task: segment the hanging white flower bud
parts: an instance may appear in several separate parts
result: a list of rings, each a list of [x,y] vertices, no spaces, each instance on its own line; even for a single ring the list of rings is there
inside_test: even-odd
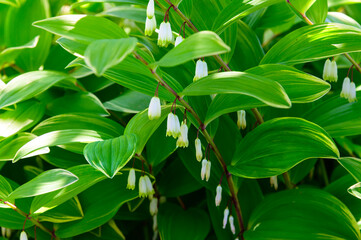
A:
[[[157,214],[158,212],[158,198],[156,198],[154,197],[150,202],[149,211],[150,209],[150,214],[153,216]]]
[[[346,77],[343,82],[342,89],[342,90],[340,94],[341,97],[348,99],[350,94],[350,86],[351,82],[349,77]]]
[[[148,195],[147,188],[147,184],[145,180],[144,176],[141,176],[139,180],[139,197],[146,197]]]
[[[174,139],[175,138],[176,138],[180,136],[181,135],[181,131],[179,119],[177,115],[174,115],[174,130],[172,135]]]
[[[178,36],[175,41],[175,47],[176,47],[184,40],[182,36]]]
[[[153,218],[153,230],[154,232],[158,230],[157,219],[157,215],[154,215]]]
[[[223,225],[223,229],[225,229],[226,226],[228,221],[229,213],[230,213],[228,207],[226,207],[226,209],[224,211]]]
[[[203,159],[202,162],[201,174],[201,178],[203,181],[206,175],[207,167],[208,164],[206,163],[209,162],[205,159]]]
[[[148,197],[149,195],[152,199],[153,194],[155,193],[152,182],[151,182],[150,178],[146,175],[145,174],[144,178],[146,185],[146,189],[148,190],[146,190]]]
[[[207,183],[210,177],[211,171],[211,161],[207,161],[206,170],[206,179]]]
[[[156,18],[154,17],[150,19],[147,16],[145,24],[145,35],[147,36],[151,36],[154,32],[156,28],[157,24],[156,22]]]
[[[188,147],[189,143],[188,138],[188,127],[184,120],[181,125],[180,128],[180,132],[181,132],[180,136],[179,136],[177,141],[176,144],[177,147],[181,147],[185,148]]]
[[[6,235],[6,228],[5,227],[1,227],[1,232],[3,237],[7,236]]]
[[[330,73],[329,80],[331,82],[337,82],[338,78],[337,64],[335,60],[334,59],[331,63]]]
[[[235,234],[236,232],[235,226],[234,223],[234,219],[232,215],[229,217],[230,228],[232,233]]]
[[[329,80],[331,69],[331,61],[328,59],[327,59],[324,65],[323,74],[323,79],[326,80],[324,81]]]
[[[159,119],[161,115],[161,108],[160,99],[157,97],[153,97],[150,102],[148,110],[148,116],[150,120]]]
[[[147,17],[150,19],[154,18],[154,0],[149,0],[147,7]]]
[[[240,130],[241,128],[244,129],[246,128],[246,112],[243,110],[239,110],[241,111],[237,111],[237,125]]]
[[[238,236],[235,240],[239,240]]]
[[[28,239],[27,235],[25,231],[22,231],[20,235],[20,240],[28,240]]]
[[[272,188],[273,186],[276,191],[278,188],[278,180],[277,176],[272,176],[270,179],[270,184]]]
[[[136,177],[134,168],[132,168],[129,172],[128,178],[127,189],[134,190],[135,188],[136,181]]]
[[[199,59],[196,64],[195,76],[193,80],[194,81],[196,81],[201,78],[208,76],[208,67],[206,62]]]
[[[173,35],[171,28],[171,26],[169,22],[165,22],[163,21],[160,26],[159,30],[158,39],[158,45],[161,47],[168,47],[169,43],[173,43],[174,40]]]
[[[203,156],[202,151],[202,147],[201,142],[199,138],[198,137],[195,141],[196,157],[197,161],[199,162],[201,161]]]
[[[218,185],[216,189],[215,205],[218,206],[220,205],[222,198],[222,189],[221,185]]]
[[[6,228],[6,237],[9,238],[11,237],[12,231],[10,228]]]
[[[356,87],[354,82],[351,82],[350,85],[350,90],[348,100],[350,103],[353,102],[357,101],[356,92]]]

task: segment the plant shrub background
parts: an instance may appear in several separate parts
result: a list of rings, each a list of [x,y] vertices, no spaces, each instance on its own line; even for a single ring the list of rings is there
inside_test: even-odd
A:
[[[334,239],[361,240],[361,162],[360,158],[361,107],[357,90],[360,79],[361,45],[360,2],[339,0],[252,0],[242,1],[220,0],[0,0],[0,222],[2,239],[196,239]]]

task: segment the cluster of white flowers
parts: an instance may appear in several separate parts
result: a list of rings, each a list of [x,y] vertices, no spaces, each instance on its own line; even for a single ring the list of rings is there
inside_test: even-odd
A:
[[[207,160],[208,159],[204,159],[202,160],[201,175],[201,179],[203,180],[205,179],[208,183],[208,181],[210,177],[211,169],[211,161]]]
[[[145,35],[147,36],[151,36],[154,32],[156,28],[157,25],[155,16],[154,15],[154,0],[150,0],[148,3],[147,10],[147,16],[145,24]]]
[[[193,81],[196,81],[200,79],[201,78],[208,76],[208,67],[206,62],[199,59],[196,64],[195,77],[194,75]]]
[[[225,229],[228,222],[229,222],[231,231],[233,234],[233,236],[236,232],[236,229],[234,223],[234,218],[230,213],[228,206],[227,206],[224,211],[223,222],[223,229]]]
[[[147,175],[143,175],[145,176],[141,176],[139,180],[139,197],[146,197],[153,198],[153,194],[155,193],[153,186],[150,179]]]
[[[324,65],[323,78],[324,80],[332,82],[337,82],[338,77],[337,70],[337,65],[335,60],[332,60],[332,62],[328,59],[327,59]]]
[[[168,114],[167,123],[167,127],[166,136],[173,136],[173,138],[178,138],[181,134],[180,124],[178,116],[174,114],[172,112]]]
[[[161,115],[161,108],[160,99],[157,97],[153,97],[150,102],[148,110],[148,116],[150,120],[152,120],[159,119]]]
[[[349,77],[346,77],[343,82],[342,89],[341,93],[340,94],[341,97],[348,99],[349,103],[354,102],[357,100],[356,93],[356,86],[354,82],[352,80],[352,83]]]
[[[1,227],[1,232],[3,237],[10,238],[11,236],[11,229],[3,227]]]
[[[177,148],[178,147],[182,147],[184,148],[188,147],[189,143],[188,138],[188,127],[185,121],[183,121],[180,127],[180,134],[176,143]]]
[[[243,110],[239,110],[241,111],[237,111],[237,125],[240,130],[241,128],[244,129],[246,128],[246,112]]]
[[[173,32],[172,31],[171,27],[170,22],[167,22],[163,21],[160,26],[159,28],[158,39],[158,45],[161,47],[168,47],[169,44],[174,42]]]

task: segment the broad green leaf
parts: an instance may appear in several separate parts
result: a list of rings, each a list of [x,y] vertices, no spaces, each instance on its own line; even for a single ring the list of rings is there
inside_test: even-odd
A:
[[[87,144],[84,150],[84,156],[91,166],[105,174],[109,178],[113,178],[121,168],[123,168],[132,158],[135,152],[136,145],[137,141],[136,135],[132,134],[133,135],[125,135],[115,138],[103,141],[95,142]]]
[[[18,0],[0,0],[0,3],[5,4],[12,5],[10,6],[18,7],[19,5],[19,4]]]
[[[123,38],[127,37],[123,29],[110,20],[103,18],[94,16],[80,15],[64,15],[37,21],[33,25],[60,36],[64,37],[81,42],[87,44],[99,39],[112,39]]]
[[[310,20],[314,23],[324,23],[326,19],[328,11],[328,0],[316,0],[309,10],[308,10],[306,14]]]
[[[344,5],[353,4],[360,3],[360,1],[358,0],[328,0],[328,6],[331,7],[337,6],[340,5]]]
[[[30,100],[17,105],[15,110],[9,110],[5,112],[0,114],[0,140],[13,135],[21,131],[25,131],[33,126],[39,121],[40,121],[43,116],[45,112],[45,106],[39,102]]]
[[[103,174],[87,164],[88,165],[81,165],[73,167],[67,170],[76,176],[77,176],[79,180],[73,184],[57,191],[39,196],[35,197],[31,205],[31,214],[39,214],[54,208],[59,205],[74,197],[88,188],[92,186],[96,183],[106,178]]]
[[[55,223],[59,223],[70,222],[84,218],[84,214],[81,206],[79,201],[77,197],[75,197],[58,206],[40,215],[39,216],[39,221],[46,221]]]
[[[207,31],[203,31],[193,34],[187,38],[180,44],[176,47],[171,50],[165,55],[157,62],[154,64],[163,67],[171,67],[179,65],[187,62],[193,59],[215,55],[225,53],[230,51],[230,49],[223,41],[218,35],[213,32]]]
[[[109,110],[128,113],[137,113],[146,109],[149,105],[151,98],[151,97],[142,93],[130,90],[122,94],[118,97],[104,103],[104,107]]]
[[[36,47],[31,49],[24,49],[16,59],[16,65],[26,71],[31,71],[38,70],[40,66],[42,66],[48,56],[51,45],[52,37],[50,33],[43,31],[32,26],[32,23],[38,20],[50,17],[50,6],[48,0],[41,0],[21,1],[19,0],[19,7],[11,7],[6,15],[5,29],[5,33],[4,37],[6,42],[6,46],[11,47],[21,46],[29,42],[37,36],[39,36],[39,40]]]
[[[165,204],[159,208],[159,212],[157,216],[158,222],[158,226],[159,232],[161,239],[174,240],[188,239],[199,240],[207,239],[206,238],[210,229],[210,223],[207,214],[203,210],[196,208],[190,208],[184,211],[180,206],[172,204]]]
[[[0,199],[5,200],[6,200],[12,191],[12,188],[8,181],[4,177],[0,175]]]
[[[80,194],[79,197],[80,202],[84,210],[84,217],[80,220],[67,223],[59,224],[55,234],[60,238],[63,239],[75,236],[89,231],[104,224],[114,217],[119,208],[125,203],[138,197],[138,191],[126,189],[127,181],[127,174],[114,176],[114,179],[108,179],[98,183]]]
[[[128,6],[124,5],[126,6],[121,6],[113,7],[109,9],[106,9],[104,12],[100,13],[100,16],[104,16],[122,18],[126,19],[133,20],[136,22],[143,23],[144,25],[146,18],[145,19],[146,13],[146,9],[144,8],[140,8],[136,6]],[[161,20],[164,16],[163,12],[155,11],[155,16],[158,22],[161,22]]]
[[[0,161],[9,161],[13,160],[17,152],[23,145],[37,137],[36,135],[28,133],[21,133],[15,136],[11,137],[10,137],[0,142]],[[49,148],[45,147],[45,148],[40,149],[26,156],[27,157],[35,156],[41,154],[45,154],[49,153]]]
[[[277,63],[291,65],[313,61],[348,52],[352,52],[361,51],[361,47],[357,42],[361,41],[361,29],[346,25],[337,23],[329,23],[325,24],[317,24],[300,28],[287,35],[279,41],[270,49],[262,60],[261,64]]]
[[[47,119],[42,122],[35,127],[31,132],[37,135],[41,135],[52,131],[72,129],[82,129],[93,130],[110,136],[115,137],[122,135],[124,131],[124,129],[121,125],[110,119],[100,117],[96,115],[90,114],[61,114],[63,115],[58,115]]]
[[[341,98],[337,92],[335,96],[328,99],[316,105],[303,115],[304,118],[317,124],[323,128],[333,137],[350,136],[357,135],[361,133],[361,117],[359,113],[361,110],[361,102],[350,103],[345,99]],[[361,95],[357,94],[360,99]]]
[[[137,141],[136,152],[137,154],[141,154],[145,145],[150,137],[167,117],[171,109],[171,106],[162,106],[161,113],[162,111],[161,116],[159,119],[155,120],[149,120],[148,115],[148,110],[139,113],[132,118],[128,123],[125,129],[124,134],[126,135],[135,134],[137,137]],[[164,129],[164,134],[166,133],[166,129]]]
[[[243,1],[232,2],[220,12],[214,21],[212,29],[214,31],[218,34],[225,30],[228,26],[237,21],[241,18],[246,16],[258,10],[272,5],[280,2],[283,0],[247,0]]]
[[[16,59],[24,49],[33,48],[35,48],[39,40],[39,36],[37,36],[29,42],[21,46],[11,47],[7,48],[1,52],[0,53],[0,69],[4,68],[14,63]]]
[[[79,93],[70,94],[56,99],[48,103],[47,106],[48,113],[51,115],[68,114],[83,113],[85,114],[90,113],[101,116],[108,116],[109,114],[101,102],[94,94],[87,92],[77,92]]]
[[[342,157],[344,158],[339,158],[338,161],[358,182],[361,182],[361,171],[360,173],[361,165],[361,159],[350,157]]]
[[[358,183],[353,185],[349,188],[348,187],[348,192],[354,196],[360,199],[361,199],[361,182]]]
[[[339,156],[339,152],[333,141],[325,130],[315,124],[300,118],[278,118],[266,122],[247,134],[238,146],[233,158],[229,171],[234,175],[249,178],[264,178],[282,174],[290,169],[297,164],[309,158],[326,158],[337,159]]]
[[[14,78],[8,83],[4,89],[0,90],[0,109],[33,97],[43,92],[55,84],[63,80],[74,79],[68,75],[63,73],[51,71],[35,71],[22,74]]]
[[[329,12],[327,16],[327,17],[326,21],[328,22],[339,23],[348,25],[353,26],[357,28],[361,28],[361,25],[355,20],[349,16],[343,13],[339,12]]]
[[[289,0],[289,2],[293,7],[297,11],[302,14],[305,14],[317,0]]]
[[[85,52],[85,62],[98,77],[104,74],[106,70],[118,64],[133,51],[136,46],[137,42],[137,38],[127,38],[123,39],[111,39],[97,40],[91,43],[87,48]]]
[[[256,75],[242,72],[226,72],[222,73],[216,73],[194,82],[184,89],[181,95],[194,96],[206,95],[223,93],[232,94],[243,94],[257,99],[271,106],[281,108],[289,108],[291,104],[290,100],[281,85],[271,79]]]
[[[92,130],[78,129],[73,129],[69,130],[61,130],[49,132],[42,135],[34,139],[27,143],[18,150],[12,162],[16,162],[22,158],[36,151],[45,147],[55,146],[60,145],[71,143],[88,143],[92,142],[112,138],[108,134],[102,133],[97,132]]]
[[[41,158],[50,164],[56,167],[61,168],[68,168],[87,163],[83,155],[69,151],[59,147],[51,147],[49,153],[40,155]]]
[[[22,185],[14,190],[9,196],[9,198],[14,199],[30,197],[40,195],[62,189],[74,183],[78,180],[77,176],[66,170],[60,169],[53,169],[42,173],[30,181]]]
[[[291,235],[293,240],[316,239],[340,239],[357,240],[361,239],[361,235],[354,217],[349,210],[340,200],[328,193],[317,189],[306,188],[288,191],[284,191],[267,196],[263,202],[253,211],[247,230],[244,235],[245,239],[250,240],[262,239],[267,240],[289,240]]]
[[[330,84],[320,79],[309,74],[307,74],[292,67],[282,65],[270,64],[263,65],[247,70],[246,72],[271,79],[279,83],[284,89],[292,103],[303,103],[312,102],[320,98],[330,91]],[[207,124],[216,118],[223,114],[253,108],[266,106],[266,104],[254,98],[245,95],[227,94],[220,94],[215,97],[208,109],[207,115],[205,123]]]

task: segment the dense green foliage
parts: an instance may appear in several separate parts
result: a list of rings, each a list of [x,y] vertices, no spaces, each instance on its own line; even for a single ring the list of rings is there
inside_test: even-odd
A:
[[[96,239],[111,240],[124,239],[201,240],[205,239],[282,240],[303,240],[326,239],[361,240],[361,101],[357,87],[361,79],[361,2],[353,0],[47,0],[0,0],[0,240],[7,239]]]

